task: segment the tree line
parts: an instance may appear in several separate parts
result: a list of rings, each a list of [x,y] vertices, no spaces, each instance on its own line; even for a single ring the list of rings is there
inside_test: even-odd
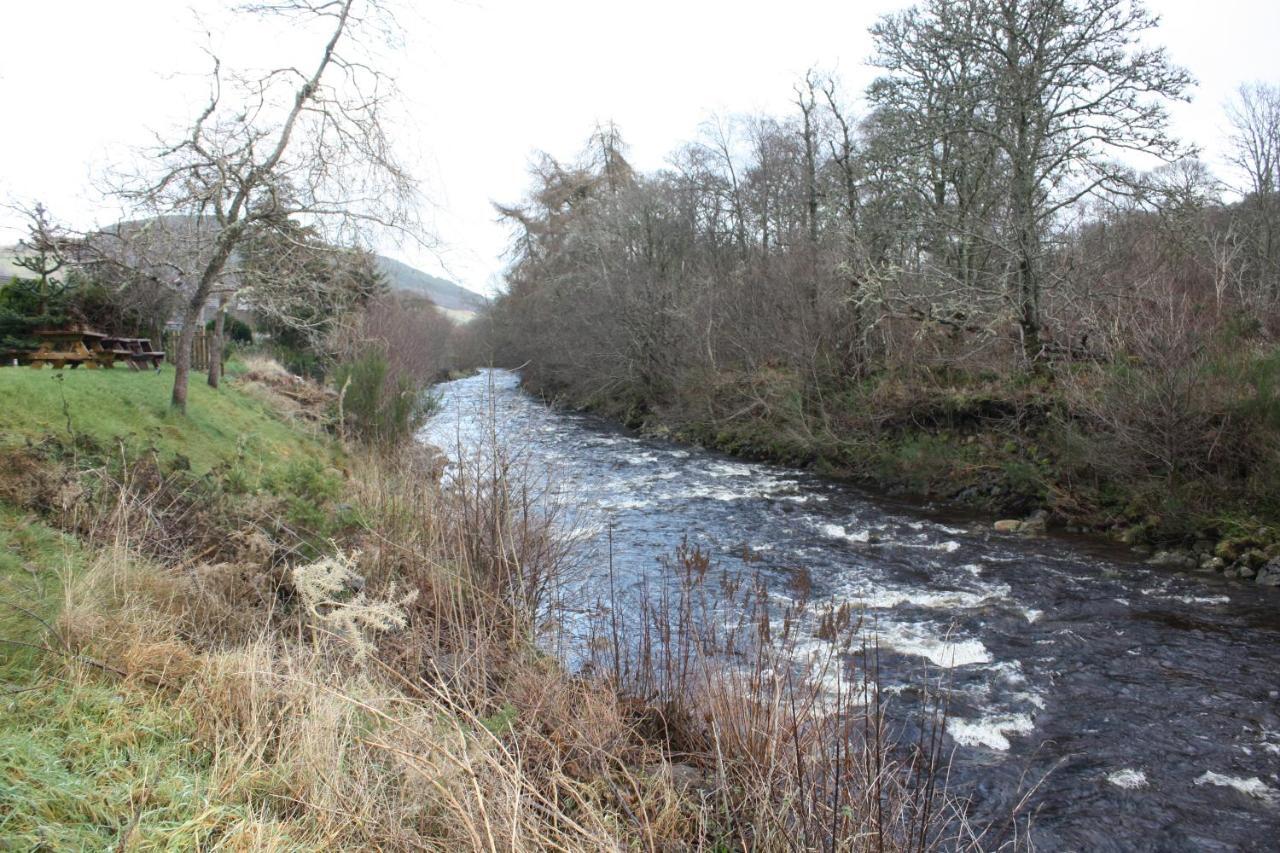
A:
[[[878,75],[857,101],[833,76],[811,70],[794,87],[790,114],[713,117],[655,173],[631,167],[620,130],[599,126],[573,163],[539,155],[528,197],[498,210],[514,228],[507,289],[480,330],[496,362],[521,366],[530,385],[578,402],[717,429],[744,419],[769,418],[812,443],[824,435],[835,443],[909,413],[888,389],[926,397],[924,389],[980,384],[1007,401],[1032,382],[1066,412],[1069,424],[1130,448],[1145,471],[1171,476],[1241,464],[1218,438],[1247,421],[1232,407],[1256,396],[1275,338],[1280,300],[1280,87],[1263,83],[1243,85],[1229,108],[1231,174],[1216,175],[1170,130],[1169,104],[1188,98],[1194,81],[1151,41],[1159,20],[1138,3],[1124,0],[933,0],[881,19],[871,29]]]

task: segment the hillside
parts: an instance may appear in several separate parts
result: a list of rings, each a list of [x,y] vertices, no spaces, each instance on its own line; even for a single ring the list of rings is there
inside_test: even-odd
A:
[[[395,289],[417,293],[425,296],[456,320],[466,321],[472,318],[487,304],[487,300],[478,294],[451,281],[431,275],[399,261],[379,255],[377,260],[379,268],[388,277],[389,283]]]

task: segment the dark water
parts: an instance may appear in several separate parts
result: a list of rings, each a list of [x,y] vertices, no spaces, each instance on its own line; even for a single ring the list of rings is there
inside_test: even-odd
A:
[[[721,567],[783,579],[802,565],[813,579],[815,597],[862,606],[881,643],[881,685],[890,702],[910,702],[904,687],[941,674],[950,692],[949,748],[954,748],[952,790],[971,799],[978,822],[1006,815],[1029,787],[1040,781],[1029,803],[1032,842],[1042,850],[1280,850],[1280,592],[1197,573],[1183,574],[1134,563],[1121,551],[1079,540],[1000,536],[979,521],[966,522],[904,506],[816,476],[631,435],[591,416],[551,411],[518,390],[514,374],[496,372],[441,385],[443,407],[423,437],[446,448],[476,441],[492,410],[498,431],[587,512],[587,545],[600,545],[604,524],[612,528],[615,574],[631,584],[652,573],[684,535],[710,551]],[[744,564],[744,544],[763,561]]]

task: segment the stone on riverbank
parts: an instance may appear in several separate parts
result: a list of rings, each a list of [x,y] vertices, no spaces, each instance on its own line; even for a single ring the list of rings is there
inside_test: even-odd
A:
[[[1046,533],[1048,514],[1045,510],[1038,510],[1025,520],[1011,519],[1004,519],[996,521],[993,525],[993,529],[997,532],[1010,533],[1019,533],[1029,535],[1038,535]]]
[[[1181,552],[1169,550],[1161,550],[1146,561],[1150,565],[1174,568],[1194,568],[1198,565],[1194,557]]]

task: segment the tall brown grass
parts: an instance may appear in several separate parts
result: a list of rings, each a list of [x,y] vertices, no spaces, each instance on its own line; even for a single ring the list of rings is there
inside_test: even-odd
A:
[[[249,805],[253,820],[223,831],[218,844],[233,849],[667,850],[710,849],[918,850],[980,846],[941,785],[940,717],[928,722],[919,741],[899,746],[890,735],[855,613],[810,605],[802,582],[780,606],[759,583],[719,572],[703,552],[682,544],[638,601],[614,596],[582,643],[581,667],[572,669],[553,654],[542,629],[566,617],[557,589],[582,559],[564,533],[564,517],[529,472],[498,446],[480,455],[459,458],[442,478],[440,458],[424,448],[354,458],[347,499],[362,522],[356,533],[332,545],[353,571],[304,605],[298,570],[310,562],[274,525],[246,510],[220,516],[243,526],[176,547],[161,534],[177,497],[158,513],[158,490],[144,477],[117,479],[78,523],[102,547],[92,569],[70,586],[59,630],[67,647],[119,674],[136,689],[156,691],[190,718],[211,756],[212,798]],[[323,616],[340,608],[383,607],[355,640]]]

